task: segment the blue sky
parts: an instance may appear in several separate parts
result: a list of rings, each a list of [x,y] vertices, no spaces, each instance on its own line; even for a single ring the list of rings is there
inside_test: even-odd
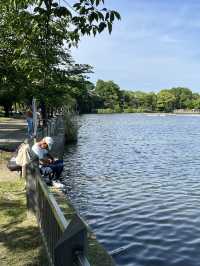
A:
[[[130,90],[157,91],[175,86],[181,86],[188,87],[195,92],[200,92],[200,0],[195,0],[105,0],[105,7],[118,10],[122,16],[122,20],[114,25],[112,34],[105,33],[101,34],[95,38],[91,37],[84,37],[80,43],[78,49],[73,49],[72,54],[75,59],[80,63],[87,63],[93,65],[95,73],[91,75],[91,81],[96,82],[97,79],[112,80],[118,84],[123,89]]]

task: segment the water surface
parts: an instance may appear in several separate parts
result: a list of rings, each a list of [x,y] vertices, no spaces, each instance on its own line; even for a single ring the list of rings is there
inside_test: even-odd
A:
[[[65,160],[66,192],[76,208],[89,224],[96,234],[98,239],[113,256],[117,266],[200,266],[200,260],[200,140],[200,116],[166,116],[135,114],[120,114],[118,115],[85,115],[80,117],[80,126],[78,143],[67,147],[65,154]]]

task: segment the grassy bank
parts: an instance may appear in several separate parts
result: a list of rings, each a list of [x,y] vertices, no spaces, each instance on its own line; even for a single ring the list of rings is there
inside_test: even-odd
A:
[[[27,214],[25,190],[24,189],[25,185],[24,181],[15,174],[10,175],[9,171],[6,169],[5,165],[8,154],[6,153],[1,157],[5,158],[0,161],[0,170],[1,168],[0,177],[0,261],[1,266],[9,266],[13,265],[18,266],[37,266],[47,266],[48,264],[42,242],[40,234],[35,217]]]

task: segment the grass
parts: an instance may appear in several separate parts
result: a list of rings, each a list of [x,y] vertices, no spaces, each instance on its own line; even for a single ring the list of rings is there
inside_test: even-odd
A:
[[[9,160],[12,155],[12,153],[1,150],[0,151],[0,163],[5,163]]]
[[[40,234],[35,217],[31,215],[27,215],[26,202],[25,189],[24,191],[25,184],[23,180],[18,178],[17,180],[1,181],[0,184],[0,256],[1,266],[9,266],[13,265],[18,266],[47,266],[48,264],[42,242]]]
[[[12,120],[12,118],[4,117],[0,117],[0,122],[6,122]]]

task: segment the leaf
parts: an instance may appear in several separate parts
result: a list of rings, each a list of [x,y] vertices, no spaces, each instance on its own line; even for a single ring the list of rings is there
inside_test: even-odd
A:
[[[85,7],[81,7],[79,11],[80,15],[82,15],[86,14],[86,10]]]
[[[57,7],[58,5],[58,3],[52,3],[53,8],[54,7]]]
[[[96,21],[97,23],[99,19],[97,12],[96,14],[96,12],[92,13],[94,14],[94,18]]]
[[[105,18],[106,21],[109,19],[110,15],[109,11],[108,13],[107,11]]]
[[[105,29],[106,25],[106,23],[105,22],[101,22],[98,27],[98,32],[100,33]]]
[[[110,14],[110,22],[112,23],[114,20],[115,16],[113,11],[111,11]]]
[[[39,7],[35,7],[34,10],[35,13],[39,11]]]
[[[121,16],[120,15],[117,11],[113,11],[113,12],[115,16],[118,20],[121,20]]]
[[[91,13],[88,17],[89,23],[91,24],[93,22],[94,18],[94,13]]]
[[[104,16],[101,12],[97,11],[97,13],[98,17],[102,20],[104,20]]]
[[[81,28],[81,33],[84,35],[86,31],[85,30],[84,28]]]
[[[80,3],[75,3],[73,6],[73,8],[78,9],[80,9],[81,5]]]
[[[93,35],[95,36],[97,32],[97,29],[95,28],[93,28]]]
[[[107,23],[109,34],[111,34],[112,30],[112,23],[108,21]]]

